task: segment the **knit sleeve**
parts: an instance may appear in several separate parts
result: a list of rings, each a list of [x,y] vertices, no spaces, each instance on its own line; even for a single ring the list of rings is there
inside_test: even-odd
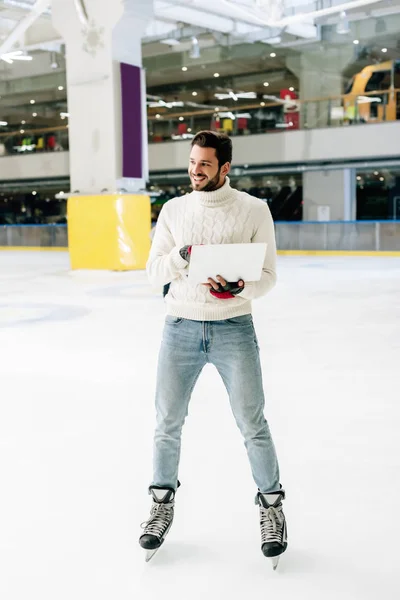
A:
[[[188,262],[180,256],[179,249],[176,245],[168,223],[168,216],[167,205],[165,205],[161,211],[155,228],[155,232],[148,261],[146,267],[148,277],[151,283],[156,286],[161,286],[171,282],[182,274],[188,266]]]
[[[267,249],[261,277],[260,281],[250,282],[245,282],[245,286],[239,296],[245,299],[250,300],[255,299],[264,295],[270,291],[274,286],[276,282],[276,246],[274,225],[268,204],[264,204],[260,206],[262,210],[259,216],[259,223],[252,238],[252,243],[267,243]]]

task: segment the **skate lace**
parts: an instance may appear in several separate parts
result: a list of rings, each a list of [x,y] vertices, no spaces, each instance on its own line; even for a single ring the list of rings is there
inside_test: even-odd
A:
[[[140,528],[144,529],[144,533],[147,534],[154,535],[161,539],[169,525],[173,516],[174,503],[155,503],[151,509],[149,520],[142,523]]]
[[[281,507],[274,507],[272,506],[267,509],[260,507],[260,517],[261,533],[262,543],[269,542],[275,542],[282,543],[282,539],[283,527],[285,518]]]

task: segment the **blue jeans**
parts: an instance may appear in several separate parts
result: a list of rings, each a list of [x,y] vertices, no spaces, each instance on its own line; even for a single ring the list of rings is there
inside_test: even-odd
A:
[[[244,439],[255,483],[261,492],[269,493],[280,489],[278,463],[268,424],[263,414],[264,396],[258,345],[251,314],[225,320],[213,321],[194,321],[171,316],[166,317],[158,365],[156,396],[156,410],[157,416],[154,443],[154,477],[152,485],[177,489],[181,441],[181,431],[185,420],[192,391],[204,366],[209,362],[215,366],[222,378],[228,393],[233,414]]]

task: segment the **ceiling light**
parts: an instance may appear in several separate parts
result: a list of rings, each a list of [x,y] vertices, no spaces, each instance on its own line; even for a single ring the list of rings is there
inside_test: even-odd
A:
[[[197,96],[199,94],[195,91],[193,91],[192,94],[193,96]]]
[[[192,132],[192,128],[188,128],[187,130],[189,133]]]
[[[264,82],[263,84],[266,88],[267,86],[268,88],[269,84],[268,82]]]
[[[8,124],[8,122],[4,121],[0,121],[0,126],[7,126]]]
[[[376,176],[380,174],[379,173],[378,171],[374,171],[374,175]]]
[[[294,87],[289,87],[289,91],[294,92]]]
[[[271,52],[270,55],[271,59],[272,58],[276,57],[276,53],[275,52]]]
[[[218,78],[220,75],[220,74],[216,72],[215,74],[214,72],[214,77]]]
[[[35,112],[31,114],[33,115],[31,116],[36,117],[37,115],[37,113]]]
[[[184,119],[183,115],[182,117],[181,115],[179,118],[180,121],[183,121]]]
[[[24,120],[22,120],[21,123],[23,125],[27,122]]]
[[[32,191],[32,195],[35,195],[33,196],[37,195],[37,191],[33,190],[35,191]]]
[[[160,114],[156,114],[155,116],[157,119],[161,118],[161,115]]]
[[[361,180],[361,176],[358,175],[357,178],[358,182],[359,181]]]
[[[35,100],[33,99],[31,99],[30,102],[30,104],[33,104],[31,105],[35,104]]]
[[[21,135],[22,134],[26,131],[22,129],[20,131]]]
[[[356,45],[360,44],[359,43],[359,41],[360,40],[357,39],[353,40],[353,44]]]
[[[187,71],[188,69],[185,65],[183,68],[182,66],[182,71]]]
[[[387,53],[388,49],[386,48],[382,48],[382,50],[380,50],[384,53]]]
[[[61,118],[69,118],[69,116],[70,116],[68,112],[61,112],[60,115]]]
[[[263,102],[260,102],[261,107],[262,106],[265,106],[265,102],[261,101]]]
[[[64,88],[61,84],[59,87],[58,85],[58,90],[61,91],[65,90],[64,89]]]
[[[380,177],[379,179],[380,181],[384,181],[384,177]]]

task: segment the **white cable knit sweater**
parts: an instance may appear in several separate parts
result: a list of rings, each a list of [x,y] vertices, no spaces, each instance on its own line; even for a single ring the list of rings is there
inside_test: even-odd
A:
[[[210,192],[194,191],[187,195],[170,200],[163,207],[158,220],[147,267],[147,273],[152,284],[159,286],[172,282],[166,301],[168,314],[187,319],[205,321],[222,320],[251,313],[251,300],[267,293],[276,283],[276,247],[273,221],[268,205],[262,201],[230,187],[228,176],[223,186],[217,190]],[[189,284],[187,277],[188,263],[180,255],[179,250],[186,245],[210,244],[249,243],[267,242],[267,251],[261,280],[256,282],[246,282],[243,291],[233,298],[224,300],[213,297],[205,286]]]

